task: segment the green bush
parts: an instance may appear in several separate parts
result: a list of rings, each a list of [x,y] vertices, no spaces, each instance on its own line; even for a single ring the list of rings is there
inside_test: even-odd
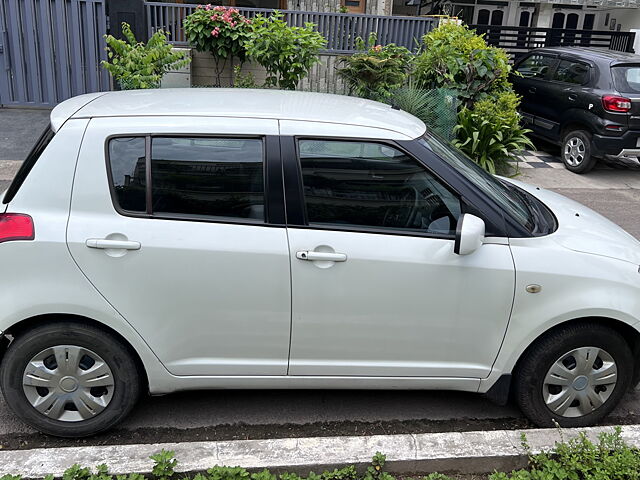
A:
[[[211,53],[214,59],[216,74],[216,86],[221,86],[221,75],[228,61],[232,62],[235,57],[242,63],[246,60],[245,42],[249,39],[251,32],[251,21],[240,14],[238,9],[221,6],[212,7],[209,3],[208,5],[199,5],[183,22],[184,28],[188,42],[199,51]]]
[[[307,22],[304,27],[290,27],[283,19],[283,15],[276,11],[273,15],[266,17],[259,15],[254,19],[252,33],[245,44],[247,55],[265,68],[267,74],[265,86],[272,87],[276,86],[283,89],[294,90],[302,78],[307,76],[312,66],[319,62],[319,51],[326,46],[326,40],[321,34],[314,30],[315,25]]]
[[[159,88],[163,74],[168,71],[182,67],[189,63],[190,59],[185,57],[185,53],[172,51],[172,45],[167,42],[166,32],[160,30],[156,31],[146,44],[137,41],[128,23],[122,23],[122,30],[125,40],[118,39],[110,35],[104,35],[107,46],[107,60],[103,60],[101,64],[114,78],[120,87],[125,90],[133,89]]]
[[[574,439],[556,444],[555,448],[550,451],[532,456],[524,434],[522,445],[529,454],[529,468],[506,473],[494,473],[489,480],[636,480],[640,479],[640,450],[627,444],[621,437],[621,431],[618,426],[613,433],[603,433],[599,435],[597,444],[592,442],[583,434]]]
[[[519,123],[519,116],[516,109],[519,102],[517,95],[511,91],[507,90],[491,96],[487,96],[476,102],[473,108],[464,107],[458,114],[458,123],[454,130],[457,137],[453,144],[491,174],[506,170],[507,163],[513,152],[522,150],[533,145],[526,135],[531,131],[521,127]]]
[[[414,77],[417,87],[429,89],[443,87],[456,90],[465,106],[470,107],[482,94],[496,90],[509,89],[508,76],[511,70],[508,57],[504,50],[488,45],[482,36],[477,35],[474,30],[470,30],[466,25],[458,25],[446,22],[424,36],[424,50],[416,57]]]
[[[402,110],[415,116],[421,120],[426,124],[430,131],[436,133],[448,141],[454,140],[454,128],[457,122],[457,114],[459,102],[455,91],[444,89],[445,88],[428,90],[418,89],[410,86],[398,89],[391,92],[389,97],[384,101]]]
[[[413,57],[407,48],[389,44],[384,46],[376,45],[377,36],[373,31],[369,36],[366,44],[359,36],[356,40],[356,46],[357,52],[349,56],[344,56],[339,59],[338,73],[345,81],[351,93],[360,97],[379,100],[390,96],[392,90],[402,87],[405,83],[412,64]]]

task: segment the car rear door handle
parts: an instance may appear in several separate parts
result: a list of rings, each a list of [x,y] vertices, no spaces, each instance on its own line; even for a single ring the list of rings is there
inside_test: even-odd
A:
[[[528,91],[530,92],[528,93],[536,93],[536,89],[537,91],[536,87],[530,87]]]
[[[90,248],[102,249],[127,250],[139,250],[141,246],[140,242],[132,241],[121,240],[99,239],[86,239],[86,246]]]
[[[313,251],[298,251],[296,254],[296,258],[307,261],[322,261],[345,262],[347,259],[347,255],[342,253],[319,252]]]
[[[577,95],[575,94],[570,94],[568,97],[569,100],[571,101],[575,101],[577,99]]]

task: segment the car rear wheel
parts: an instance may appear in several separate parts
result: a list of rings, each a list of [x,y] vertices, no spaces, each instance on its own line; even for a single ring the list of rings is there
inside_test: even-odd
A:
[[[554,421],[563,427],[579,427],[593,425],[610,413],[628,389],[633,373],[634,364],[631,349],[623,337],[616,331],[598,324],[586,323],[570,326],[556,331],[540,340],[530,348],[521,361],[514,380],[515,398],[524,414],[538,426],[549,427],[554,425]]]
[[[575,173],[586,173],[592,169],[595,165],[596,159],[591,152],[591,137],[590,133],[583,130],[575,130],[567,132],[563,140],[561,154],[562,161],[567,169]]]
[[[62,437],[81,437],[96,434],[117,424],[131,411],[140,394],[140,381],[136,364],[126,347],[114,336],[102,330],[86,325],[65,322],[41,326],[23,333],[10,344],[0,367],[0,385],[7,404],[24,422],[44,433]]]

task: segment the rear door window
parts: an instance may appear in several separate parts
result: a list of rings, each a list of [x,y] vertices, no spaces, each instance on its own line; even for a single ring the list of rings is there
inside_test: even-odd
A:
[[[615,66],[611,69],[616,89],[621,93],[626,94],[640,94],[640,65],[627,65],[623,66]]]
[[[558,66],[553,75],[553,80],[559,81],[561,82],[582,85],[586,84],[589,80],[590,76],[590,69],[589,65],[579,62],[568,60],[561,60],[558,65]]]
[[[516,71],[526,78],[531,78],[542,79],[546,78],[551,71],[556,62],[556,58],[548,55],[538,54],[533,54],[526,58],[517,66]]]
[[[150,137],[120,137],[109,140],[109,160],[114,200],[120,210],[133,213],[143,213],[161,217],[187,217],[191,218],[244,220],[252,222],[265,222],[264,156],[262,139],[252,138],[171,137],[154,136]]]

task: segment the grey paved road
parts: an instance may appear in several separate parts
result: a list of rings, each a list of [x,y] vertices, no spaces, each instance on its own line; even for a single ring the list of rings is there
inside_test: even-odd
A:
[[[385,433],[486,428],[499,428],[503,426],[525,427],[526,423],[513,406],[499,407],[476,395],[447,392],[270,391],[215,391],[182,393],[156,398],[145,398],[129,418],[116,431],[87,441],[95,443],[132,442],[152,442],[181,439],[238,438],[335,434]],[[640,171],[624,170],[598,170],[586,176],[577,176],[560,169],[530,169],[523,172],[519,179],[552,189],[586,204],[615,221],[640,238]],[[0,191],[6,185],[46,123],[47,111],[0,110]],[[10,448],[73,443],[69,441],[58,442],[39,435],[15,419],[0,398],[0,446]],[[640,418],[640,391],[629,394],[611,418],[612,423],[638,422]]]

